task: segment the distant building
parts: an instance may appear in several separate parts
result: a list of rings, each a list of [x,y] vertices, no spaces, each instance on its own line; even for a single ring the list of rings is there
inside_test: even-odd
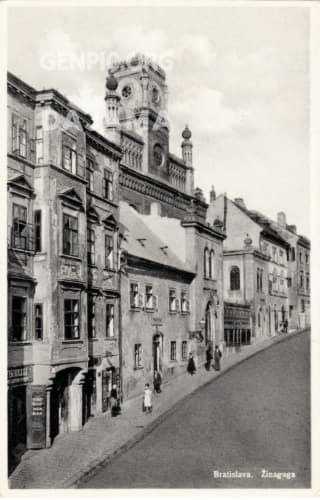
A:
[[[227,237],[224,243],[224,289],[225,311],[225,340],[228,346],[248,343],[248,335],[253,342],[274,335],[286,328],[286,323],[289,319],[288,280],[288,257],[290,246],[288,242],[270,221],[264,216],[258,212],[247,209],[242,199],[229,200],[226,196],[221,195],[212,199],[208,211],[207,220],[212,221],[218,216],[223,223]]]

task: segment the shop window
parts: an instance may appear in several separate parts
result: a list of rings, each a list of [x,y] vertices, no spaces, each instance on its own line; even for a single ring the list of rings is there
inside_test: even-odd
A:
[[[35,323],[35,340],[43,340],[43,305],[41,304],[35,304],[34,307],[34,311],[35,311],[34,315]]]
[[[18,296],[12,296],[12,331],[11,340],[16,341],[23,341],[27,340],[27,298]]]
[[[79,304],[79,300],[71,299],[64,299],[64,335],[66,340],[79,339],[80,337],[80,325]]]
[[[238,267],[237,266],[233,266],[231,269],[230,274],[230,289],[233,290],[240,290],[240,271]]]
[[[106,305],[106,337],[114,337],[114,304],[108,303]]]
[[[171,341],[170,344],[170,359],[171,361],[175,361],[176,359],[176,341]]]
[[[92,295],[90,296],[89,294],[88,301],[88,334],[89,338],[95,338],[96,336],[96,318],[95,320],[96,312],[96,296]]]
[[[43,162],[43,128],[42,126],[38,126],[37,128],[36,126],[36,164],[42,164]]]
[[[110,270],[113,269],[114,265],[114,251],[113,236],[109,235],[105,235],[105,268]]]
[[[154,308],[153,293],[153,289],[152,285],[146,285],[145,290],[145,305],[146,309],[152,309]]]
[[[134,362],[135,368],[141,368],[142,366],[142,345],[140,344],[135,344],[134,347]]]
[[[187,351],[188,347],[187,345],[187,341],[182,341],[181,346],[181,359],[184,361],[188,360],[187,359]]]
[[[64,169],[70,172],[75,175],[77,174],[77,158],[76,145],[76,141],[72,140],[68,137],[68,145],[66,144],[63,145],[63,158],[62,165]]]
[[[130,286],[130,308],[133,309],[139,308],[139,291],[138,284],[136,283],[131,283]]]
[[[91,228],[87,228],[87,259],[88,265],[94,265],[95,263],[95,231]]]
[[[74,217],[67,214],[63,214],[63,254],[71,256],[78,256],[79,254],[78,229],[78,218]]]
[[[41,242],[41,225],[42,219],[41,221],[42,215],[41,210],[36,210],[34,213],[34,221],[35,241],[35,251],[37,252],[41,252],[42,247]]]
[[[174,289],[170,289],[169,292],[169,311],[171,312],[175,312],[177,311],[177,307],[176,290]]]
[[[103,184],[103,194],[104,198],[110,201],[114,200],[113,199],[113,175],[110,171],[105,169],[104,171]]]

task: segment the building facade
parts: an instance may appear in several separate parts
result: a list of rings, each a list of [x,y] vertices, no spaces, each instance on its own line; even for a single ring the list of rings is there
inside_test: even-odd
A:
[[[47,448],[58,434],[80,429],[90,415],[105,411],[111,382],[119,380],[119,335],[118,216],[118,179],[121,148],[91,130],[92,119],[55,90],[37,91],[9,73],[8,78],[8,354],[8,408],[10,464],[14,464],[25,448]]]
[[[242,199],[229,200],[225,195],[216,196],[212,195],[207,217],[209,221],[218,218],[222,223],[227,235],[224,245],[224,299],[226,303],[225,308],[225,340],[228,346],[243,344],[261,340],[267,337],[275,335],[285,328],[289,317],[288,280],[288,258],[290,245],[262,214],[247,209]]]

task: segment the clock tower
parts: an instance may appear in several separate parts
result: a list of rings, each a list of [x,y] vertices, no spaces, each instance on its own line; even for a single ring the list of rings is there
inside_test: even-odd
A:
[[[169,167],[168,163],[169,147],[169,127],[167,117],[167,103],[168,93],[165,73],[159,66],[144,56],[136,55],[131,60],[114,65],[109,71],[118,81],[118,87],[117,92],[120,98],[119,119],[122,128],[140,135],[144,142],[142,165],[142,171],[161,178],[165,180],[169,180]]]

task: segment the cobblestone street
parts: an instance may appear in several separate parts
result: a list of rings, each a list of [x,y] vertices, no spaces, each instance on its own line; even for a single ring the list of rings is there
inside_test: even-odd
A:
[[[176,410],[139,443],[107,465],[99,469],[95,475],[81,483],[82,488],[136,488],[141,487],[164,488],[168,487],[189,488],[301,488],[310,486],[310,438],[309,393],[309,333],[305,333],[278,344],[246,361],[211,383],[199,389],[179,404]],[[243,479],[213,479],[213,471],[225,472],[234,471],[249,473],[252,477]],[[270,473],[281,472],[292,473],[281,479],[262,477],[264,469]]]

